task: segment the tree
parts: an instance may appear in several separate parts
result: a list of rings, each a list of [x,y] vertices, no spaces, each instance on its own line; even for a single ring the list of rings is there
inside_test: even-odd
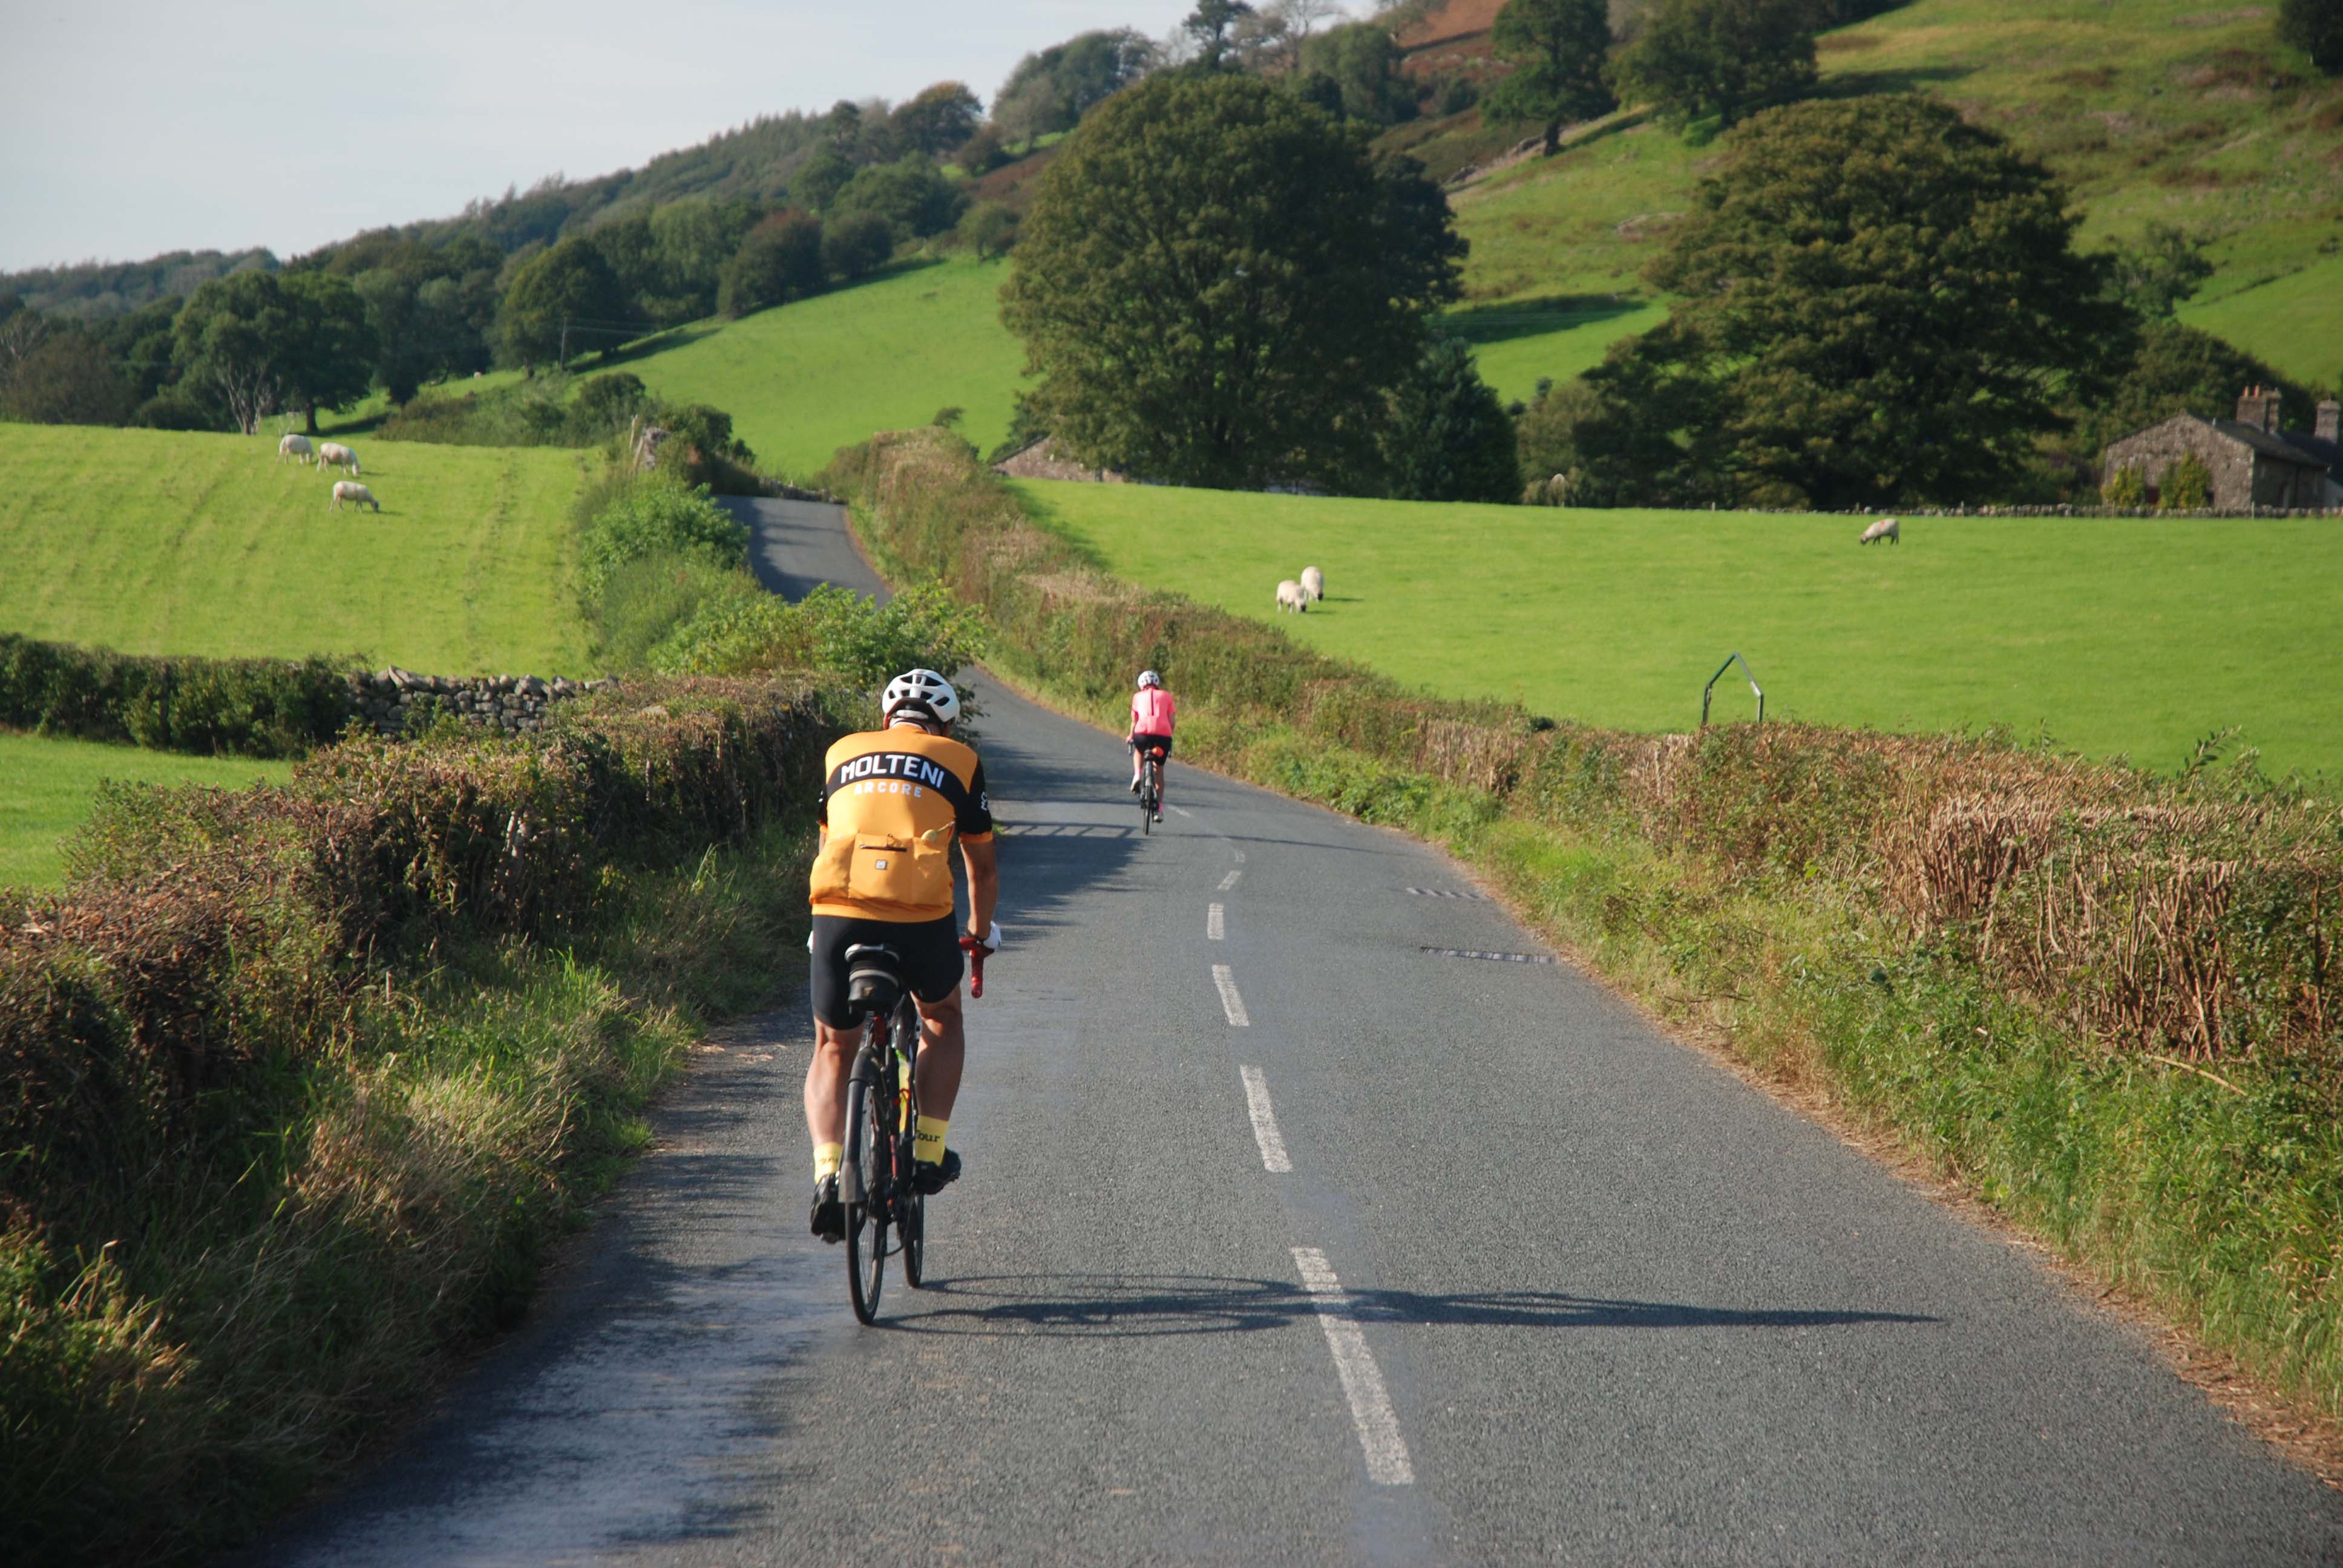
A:
[[[1604,407],[1593,437],[1639,443],[1648,462],[1656,438],[1676,455],[1658,479],[1682,494],[1709,487],[1743,504],[1832,508],[1986,499],[2007,483],[2037,437],[2065,427],[2064,407],[2090,398],[2130,347],[2129,314],[2105,297],[2104,268],[2077,253],[2066,193],[2044,168],[1937,99],[1899,95],[1804,104],[1761,114],[1734,136],[1723,166],[1696,188],[1690,212],[1644,276],[1680,299],[1664,327],[1614,349],[1589,377]]]
[[[1023,56],[995,96],[993,122],[1006,142],[1026,142],[1041,135],[1071,130],[1091,107],[1143,77],[1154,61],[1154,46],[1141,35],[1128,28],[1084,33],[1054,46]]]
[[[1618,106],[1605,78],[1610,35],[1606,0],[1509,0],[1497,15],[1491,37],[1494,56],[1513,65],[1512,72],[1491,89],[1484,101],[1484,116],[1503,122],[1542,125],[1546,156],[1557,153],[1563,126],[1604,115]]]
[[[653,210],[649,218],[651,236],[657,254],[667,303],[662,307],[662,319],[689,320],[713,310],[721,271],[761,215],[746,202],[709,200],[694,197],[668,203]],[[637,319],[631,307],[605,313]]]
[[[1482,380],[1467,344],[1450,338],[1432,345],[1413,374],[1393,391],[1380,440],[1383,461],[1383,491],[1392,498],[1433,501],[1513,502],[1522,489],[1514,428],[1495,392]]]
[[[1401,51],[1387,27],[1372,22],[1337,27],[1309,38],[1301,45],[1300,60],[1303,71],[1330,77],[1339,88],[1341,113],[1382,126],[1414,117],[1416,90],[1400,73]]]
[[[826,146],[817,150],[790,179],[789,191],[794,199],[810,210],[827,214],[840,191],[855,176],[855,165],[833,148]]]
[[[292,313],[293,339],[285,351],[282,398],[286,406],[304,412],[309,434],[317,434],[317,412],[342,408],[365,397],[372,384],[381,341],[367,317],[365,301],[347,279],[321,270],[283,275],[283,295]]]
[[[1043,417],[1078,460],[1180,483],[1233,487],[1302,478],[1348,486],[1373,467],[1373,433],[1383,416],[1383,395],[1413,370],[1424,340],[1423,313],[1455,297],[1463,243],[1454,236],[1443,197],[1410,159],[1374,163],[1365,137],[1257,78],[1178,74],[1155,77],[1095,110],[1041,177],[1003,292],[1003,319],[1024,341]]]
[[[2282,41],[2304,51],[2319,70],[2330,75],[2343,73],[2343,0],[2281,0],[2278,27]]]
[[[971,248],[980,261],[1006,253],[1015,242],[1020,224],[1018,213],[1004,204],[994,200],[974,205],[962,218],[958,228],[958,237]]]
[[[2208,417],[2230,416],[2243,389],[2257,385],[2278,389],[2283,407],[2306,418],[2315,399],[2308,388],[2289,379],[2274,367],[2215,336],[2173,320],[2152,321],[2140,329],[2132,357],[2078,419],[2066,446],[2077,465],[2096,467],[2100,451],[2109,443],[2184,411]]]
[[[617,278],[599,251],[584,238],[571,238],[529,260],[514,276],[500,311],[499,334],[507,357],[528,367],[548,358],[566,370],[570,353],[615,345],[627,332],[621,322],[630,310]]]
[[[893,126],[910,148],[931,158],[942,158],[972,136],[981,120],[981,103],[964,83],[951,81],[932,85],[897,109],[892,117]]]
[[[849,281],[859,279],[885,265],[893,254],[895,240],[892,226],[877,213],[851,212],[843,214],[825,226],[821,250],[822,265],[829,275]]]
[[[955,162],[970,178],[978,178],[1009,161],[1000,133],[992,125],[980,126],[959,149],[954,157]]]
[[[1659,0],[1641,35],[1619,59],[1620,75],[1672,121],[1681,123],[1715,116],[1727,128],[1759,108],[1811,95],[1818,80],[1812,0]]]
[[[719,295],[719,310],[728,317],[737,317],[819,291],[826,280],[822,260],[823,230],[819,220],[800,212],[770,216],[749,233],[724,270]]]
[[[2111,279],[2116,296],[2143,317],[2150,321],[2172,317],[2179,305],[2193,296],[2216,269],[2204,255],[2207,240],[2174,226],[2151,221],[2140,237],[2111,253]]]
[[[121,425],[133,408],[130,392],[99,342],[85,331],[67,330],[50,334],[17,365],[0,392],[0,412],[19,422],[59,425]]]
[[[899,239],[943,233],[956,222],[966,198],[928,159],[912,154],[896,162],[862,169],[839,192],[832,204],[831,212],[840,216],[860,212],[874,213],[887,220]]]
[[[1194,69],[1209,75],[1231,68],[1232,30],[1241,20],[1252,15],[1252,7],[1240,0],[1199,0],[1193,10],[1182,21],[1180,27],[1191,41],[1195,52],[1192,63]]]
[[[260,419],[278,407],[293,376],[292,364],[298,331],[294,307],[287,301],[277,273],[253,270],[228,275],[200,286],[173,322],[173,359],[182,367],[182,380],[216,398],[242,434],[256,434]]]

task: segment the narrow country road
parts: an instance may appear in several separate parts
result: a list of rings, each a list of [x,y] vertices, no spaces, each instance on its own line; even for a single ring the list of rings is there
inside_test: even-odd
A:
[[[2343,1559],[2343,1500],[2271,1454],[2043,1269],[1661,1034],[1539,945],[1427,848],[1174,763],[1164,829],[1141,838],[1119,743],[980,681],[982,749],[1000,819],[1006,949],[970,1010],[970,1079],[951,1131],[968,1175],[930,1209],[930,1291],[889,1279],[882,1327],[854,1324],[840,1252],[804,1233],[809,1163],[797,1103],[810,1030],[796,1006],[719,1037],[666,1101],[658,1144],[554,1281],[539,1312],[386,1462],[254,1555],[266,1564],[1021,1563],[2308,1563]],[[784,592],[823,579],[874,588],[831,508],[759,501],[758,571]]]

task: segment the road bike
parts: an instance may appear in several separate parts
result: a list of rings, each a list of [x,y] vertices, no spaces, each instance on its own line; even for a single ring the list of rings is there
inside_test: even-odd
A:
[[[922,1282],[924,1258],[924,1200],[914,1182],[914,1155],[919,1111],[915,1073],[922,1037],[920,1015],[903,975],[901,957],[890,946],[857,944],[846,950],[849,1006],[868,1022],[850,1074],[845,1148],[840,1175],[851,1302],[859,1322],[875,1322],[889,1256],[898,1256],[906,1283],[916,1290]],[[985,949],[965,942],[971,961],[971,996],[982,997]]]
[[[1161,811],[1162,769],[1165,753],[1161,747],[1148,747],[1142,754],[1139,802],[1141,812],[1143,835],[1151,834],[1151,826]]]

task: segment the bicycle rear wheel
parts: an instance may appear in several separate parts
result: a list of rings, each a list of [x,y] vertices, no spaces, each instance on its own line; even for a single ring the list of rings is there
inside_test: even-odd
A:
[[[915,1170],[913,1149],[920,1111],[915,1074],[906,1078],[907,1107],[898,1141],[900,1181],[895,1211],[904,1279],[909,1288],[919,1289],[922,1283],[924,1266],[924,1198],[910,1182]],[[921,1023],[915,1006],[908,995],[899,1005],[896,1025],[899,1038],[911,1044],[905,1055],[915,1069]]]
[[[886,1065],[867,1076],[858,1073],[850,1090],[847,1160],[854,1164],[863,1198],[847,1204],[845,1249],[849,1266],[850,1296],[855,1315],[863,1324],[874,1323],[883,1287],[891,1175],[895,1095],[892,1090],[892,1063],[890,1052]]]

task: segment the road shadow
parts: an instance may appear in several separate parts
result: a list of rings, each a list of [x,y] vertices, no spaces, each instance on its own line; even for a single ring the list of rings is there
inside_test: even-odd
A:
[[[1174,1274],[1035,1274],[930,1281],[927,1289],[905,1294],[885,1326],[903,1333],[1131,1338],[1258,1332],[1317,1316],[1324,1301],[1285,1281]],[[1361,1323],[1480,1328],[1670,1330],[1689,1329],[1798,1329],[1877,1324],[1928,1324],[1943,1321],[1929,1315],[1845,1309],[1737,1308],[1582,1296],[1555,1292],[1424,1292],[1381,1290],[1352,1292],[1338,1299],[1340,1314]]]

